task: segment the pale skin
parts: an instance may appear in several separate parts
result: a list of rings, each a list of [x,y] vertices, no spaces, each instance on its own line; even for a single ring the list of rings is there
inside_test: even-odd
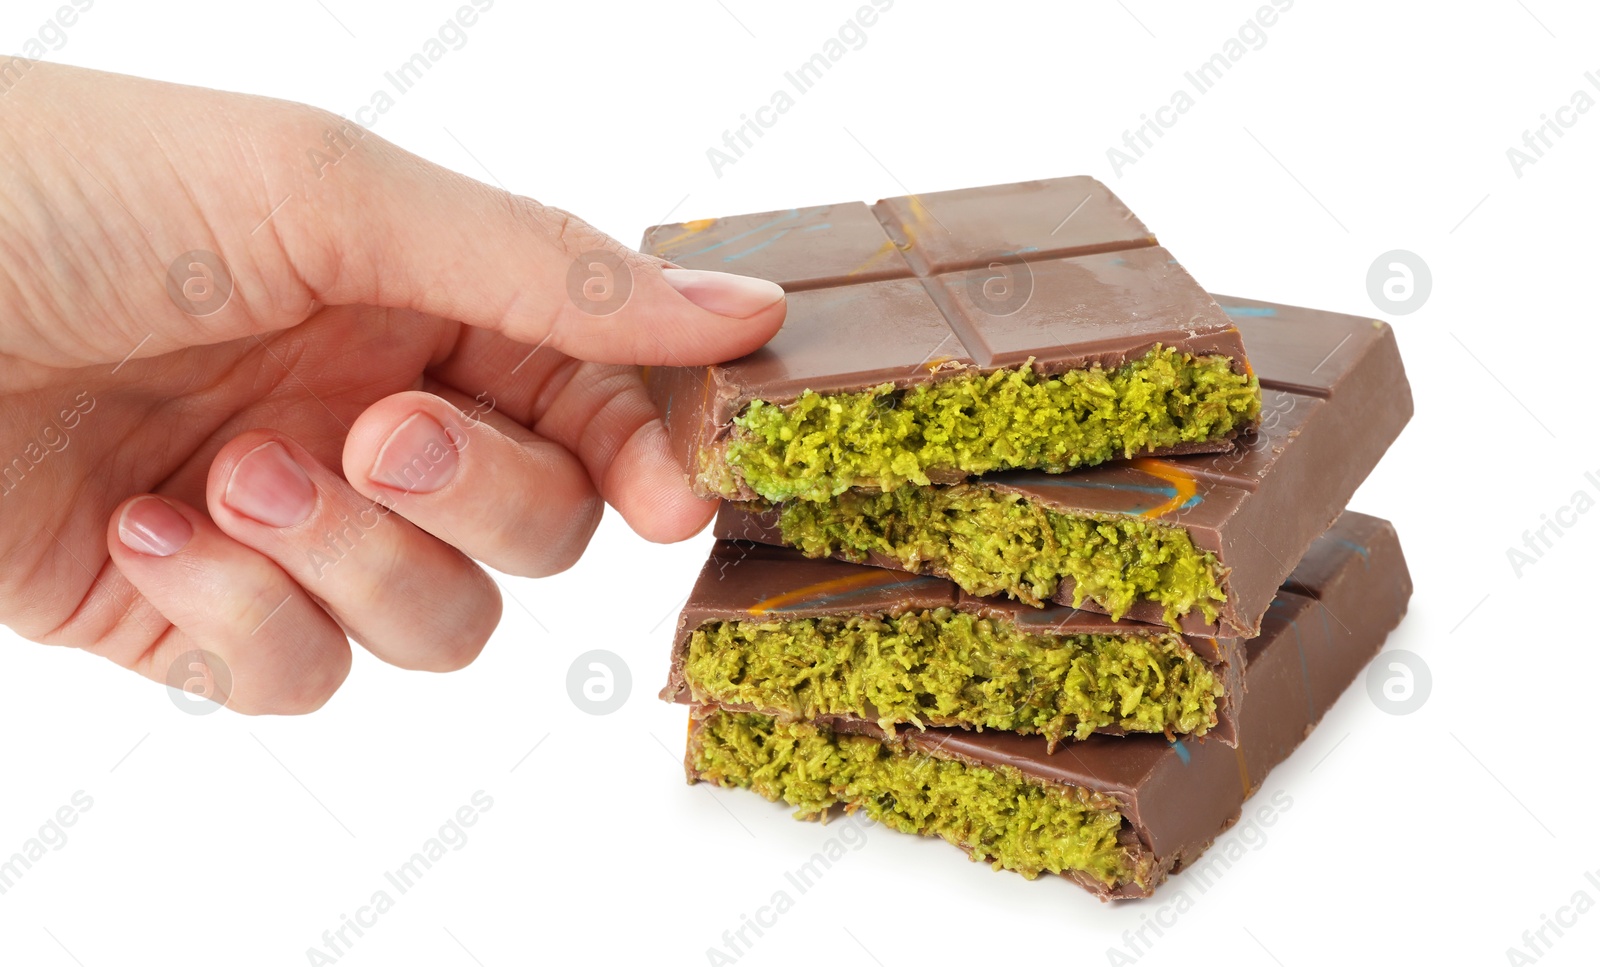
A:
[[[476,561],[517,576],[549,576],[578,560],[608,503],[642,538],[665,543],[698,533],[715,508],[691,495],[640,378],[639,365],[704,365],[754,351],[783,324],[783,291],[767,282],[681,269],[633,252],[569,214],[449,172],[313,107],[36,63],[0,100],[0,620],[29,640],[87,650],[161,682],[179,657],[201,649],[224,661],[232,681],[226,705],[244,713],[303,713],[323,705],[348,675],[353,641],[401,668],[456,670],[476,658],[501,617],[499,589]],[[168,266],[189,251],[218,253],[232,274],[232,294],[217,312],[191,313],[168,294]],[[619,310],[592,315],[569,295],[569,270],[578,254],[597,249],[625,259],[633,290]],[[190,310],[209,308],[204,280],[187,290]]]

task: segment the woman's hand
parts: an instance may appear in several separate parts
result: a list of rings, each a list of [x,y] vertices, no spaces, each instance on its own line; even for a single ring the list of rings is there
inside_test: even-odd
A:
[[[572,216],[438,168],[329,113],[289,103],[39,64],[0,100],[0,618],[30,640],[85,648],[160,681],[178,657],[201,648],[223,658],[232,678],[227,705],[245,712],[304,712],[321,706],[349,672],[347,634],[384,660],[409,669],[455,670],[475,658],[500,617],[498,589],[473,558],[515,575],[547,576],[578,559],[608,502],[646,539],[678,541],[703,528],[714,507],[691,496],[634,366],[707,364],[751,352],[774,334],[785,316],[782,290],[768,282],[674,268],[631,251]]]

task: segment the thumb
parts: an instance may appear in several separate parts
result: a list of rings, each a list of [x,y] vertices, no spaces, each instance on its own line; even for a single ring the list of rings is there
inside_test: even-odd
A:
[[[759,348],[778,330],[785,316],[785,292],[770,281],[726,273],[684,269],[634,251],[567,212],[483,184],[412,155],[342,119],[328,140],[348,153],[339,165],[353,170],[327,174],[318,187],[332,196],[304,211],[331,213],[278,226],[291,260],[318,301],[327,304],[366,304],[413,309],[496,331],[525,344],[547,345],[570,356],[605,363],[700,365],[737,357]]]

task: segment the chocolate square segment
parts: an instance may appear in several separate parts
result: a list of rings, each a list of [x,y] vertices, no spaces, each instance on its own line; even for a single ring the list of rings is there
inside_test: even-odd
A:
[[[1141,356],[1156,345],[1179,345],[1193,355],[1219,354],[1242,359],[1245,351],[1233,326],[1217,327],[1218,305],[1162,247],[1147,248],[1040,261],[997,262],[939,276],[931,282],[944,294],[953,326],[977,359],[994,368],[1016,367],[1031,358],[1050,355],[1042,346],[1072,345],[1078,366],[1099,364],[1109,370]]]
[[[911,276],[912,270],[865,203],[854,202],[657,226],[646,231],[642,250],[689,268],[712,270],[769,279],[791,292],[822,285],[845,284]]]
[[[1252,353],[1273,360],[1272,375],[1262,374],[1261,385],[1295,393],[1326,397],[1333,391],[1376,332],[1384,327],[1373,319],[1304,308],[1293,309],[1255,300],[1219,296],[1222,307],[1246,334]],[[1286,319],[1298,324],[1282,325]]]
[[[775,397],[791,398],[821,382],[857,389],[888,382],[907,384],[927,375],[928,367],[955,361],[971,365],[965,349],[922,284],[917,279],[895,279],[796,292],[789,298],[789,323],[767,345],[739,361],[740,380],[757,383]]]
[[[881,200],[873,210],[924,275],[978,267],[994,257],[1019,256],[1028,260],[1068,257],[1156,245],[1156,239],[1138,218],[1104,185],[1090,177],[1080,176],[940,192]]]

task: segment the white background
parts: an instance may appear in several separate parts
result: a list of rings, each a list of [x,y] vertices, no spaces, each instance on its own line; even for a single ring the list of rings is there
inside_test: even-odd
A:
[[[1600,497],[1594,327],[1597,110],[1518,177],[1505,152],[1574,94],[1600,66],[1594,5],[1540,1],[1299,3],[1140,160],[1115,175],[1106,154],[1254,13],[1256,2],[899,3],[739,161],[716,175],[705,154],[852,16],[855,0],[776,5],[744,0],[633,4],[499,2],[374,130],[435,161],[576,212],[631,243],[653,223],[1077,173],[1106,179],[1205,285],[1219,292],[1375,315],[1366,273],[1380,252],[1410,249],[1432,267],[1432,298],[1394,323],[1416,395],[1416,418],[1352,505],[1397,522],[1417,583],[1410,615],[1389,644],[1425,657],[1433,693],[1413,715],[1385,715],[1359,683],[1263,790],[1293,799],[1259,846],[1204,894],[1180,876],[1144,905],[1105,906],[1061,881],[994,873],[947,846],[874,829],[756,942],[740,964],[1051,962],[1169,964],[1497,963],[1580,890],[1600,902],[1600,845],[1591,772],[1597,635],[1584,610],[1595,601],[1600,513],[1587,514],[1518,578],[1506,552],[1583,490]],[[651,547],[610,517],[575,570],[547,581],[505,580],[506,619],[480,661],[454,676],[402,673],[360,654],[348,684],[322,712],[296,720],[184,714],[163,689],[86,654],[0,641],[0,854],[10,854],[79,789],[94,799],[69,837],[0,898],[0,962],[23,964],[297,964],[479,789],[494,799],[462,848],[447,855],[343,956],[341,964],[701,963],[839,828],[800,824],[755,796],[684,785],[680,761],[685,712],[656,701],[674,617],[710,539]],[[51,57],[76,64],[295,99],[351,114],[453,14],[456,1],[100,2]],[[597,647],[621,654],[632,671],[632,695],[616,714],[589,716],[567,697],[568,665]],[[1600,952],[1600,911],[1582,914],[1538,963],[1593,964]],[[15,51],[52,15],[56,2],[5,0],[0,49]],[[1165,905],[1166,934],[1124,962],[1107,953]]]

